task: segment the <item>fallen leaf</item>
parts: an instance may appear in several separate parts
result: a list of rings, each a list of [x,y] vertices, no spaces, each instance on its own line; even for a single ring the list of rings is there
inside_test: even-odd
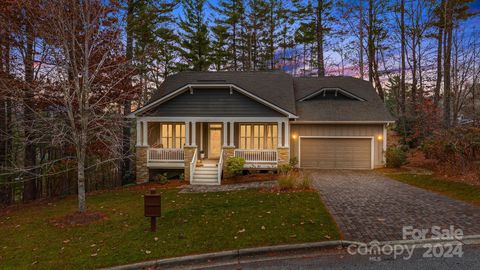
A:
[[[68,239],[66,240],[65,240],[62,242],[66,244],[70,242],[70,240]]]
[[[264,230],[265,230],[265,226],[262,226],[261,229]]]
[[[145,253],[147,254],[151,254],[151,251],[150,250],[146,250]]]
[[[158,239],[160,238],[156,237],[155,236],[154,241],[158,241]]]
[[[90,255],[92,256],[90,257],[95,257],[99,254],[96,253],[94,253]]]
[[[241,233],[245,232],[245,229],[242,229],[237,232],[239,233]]]

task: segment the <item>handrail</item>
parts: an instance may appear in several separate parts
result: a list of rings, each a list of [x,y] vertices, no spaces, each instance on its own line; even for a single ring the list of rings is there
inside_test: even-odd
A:
[[[278,155],[277,150],[271,149],[272,150],[264,149],[235,149],[234,152],[234,156],[237,157],[241,157],[245,159],[246,163],[276,163],[278,159]]]
[[[217,179],[217,183],[220,184],[221,182],[222,173],[223,169],[223,161],[224,163],[223,159],[224,151],[222,148],[220,155],[219,164],[218,162]]]
[[[197,161],[197,149],[195,149],[192,159],[190,163],[190,183],[194,182],[193,181],[193,178],[194,174]]]

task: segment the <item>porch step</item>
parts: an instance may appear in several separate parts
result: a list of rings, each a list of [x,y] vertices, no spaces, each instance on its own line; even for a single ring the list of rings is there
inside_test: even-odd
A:
[[[204,166],[200,167],[196,167],[194,172],[192,184],[203,185],[217,185],[217,179],[218,169],[216,165],[217,164],[205,164]]]

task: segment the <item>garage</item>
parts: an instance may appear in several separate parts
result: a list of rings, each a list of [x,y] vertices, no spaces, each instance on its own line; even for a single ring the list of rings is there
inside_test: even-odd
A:
[[[306,137],[300,137],[300,144],[299,163],[301,168],[330,169],[369,169],[373,168],[372,163],[373,156],[372,151],[372,137]]]

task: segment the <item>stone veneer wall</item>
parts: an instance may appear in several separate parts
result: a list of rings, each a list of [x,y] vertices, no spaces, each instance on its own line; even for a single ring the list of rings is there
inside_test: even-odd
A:
[[[286,147],[279,147],[277,148],[278,154],[278,165],[280,165],[289,164],[289,160],[290,148]]]
[[[192,160],[194,153],[197,148],[198,147],[184,146],[184,181],[190,182],[190,164]],[[197,155],[199,154],[198,152]]]
[[[235,147],[228,146],[224,146],[223,149],[223,177],[226,178],[232,177],[232,175],[228,174],[226,170],[226,161],[229,157],[233,157],[234,155],[234,153]]]
[[[136,183],[138,184],[145,183],[149,181],[149,170],[147,166],[147,159],[148,147],[144,146],[137,146],[136,149]]]

